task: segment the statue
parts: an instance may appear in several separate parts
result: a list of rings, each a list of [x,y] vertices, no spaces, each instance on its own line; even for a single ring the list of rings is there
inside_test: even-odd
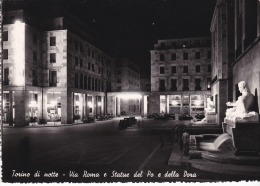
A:
[[[233,108],[230,108],[226,110],[226,116],[225,120],[237,121],[241,120],[250,121],[257,121],[259,120],[259,116],[257,112],[252,111],[252,107],[254,102],[254,97],[251,93],[245,82],[246,81],[242,81],[238,83],[239,90],[242,94],[238,99],[237,101],[233,103],[231,102],[227,102],[226,105],[229,106],[233,106]]]

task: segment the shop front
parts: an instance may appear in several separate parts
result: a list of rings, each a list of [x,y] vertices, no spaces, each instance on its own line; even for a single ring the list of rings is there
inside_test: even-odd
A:
[[[48,92],[47,95],[47,122],[56,122],[60,123],[61,119],[61,93],[59,92]]]

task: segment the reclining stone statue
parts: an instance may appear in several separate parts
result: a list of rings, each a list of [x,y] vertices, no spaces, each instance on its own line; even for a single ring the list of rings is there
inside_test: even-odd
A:
[[[254,97],[251,93],[245,81],[242,81],[238,83],[239,90],[242,94],[243,95],[239,96],[237,101],[233,103],[231,102],[226,102],[227,106],[233,106],[233,108],[230,108],[226,110],[226,113],[225,122],[232,121],[232,122],[241,121],[259,121],[259,114],[252,110],[254,102]]]

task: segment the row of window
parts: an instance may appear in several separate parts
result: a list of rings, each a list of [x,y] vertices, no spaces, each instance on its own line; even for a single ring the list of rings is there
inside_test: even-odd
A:
[[[105,57],[101,54],[97,53],[97,55],[95,55],[95,51],[90,49],[89,47],[87,50],[87,52],[86,50],[88,56],[94,58],[96,57],[98,61],[104,62],[105,61],[104,59]],[[84,51],[84,47],[82,43],[76,40],[74,44],[75,48],[75,50],[80,52],[83,53]],[[56,46],[56,36],[50,36],[50,46]],[[111,65],[111,61],[107,59],[106,58],[107,64],[107,65]]]
[[[3,41],[8,41],[9,40],[9,36],[8,31],[3,31],[2,37]],[[35,31],[33,34],[33,44],[37,44],[38,36],[37,38],[37,34]]]
[[[75,74],[75,88],[83,89],[87,90],[98,91],[104,91],[104,81],[93,77],[81,74]],[[111,91],[111,82],[107,81],[107,91]]]
[[[188,60],[189,58],[189,53],[185,52],[182,54],[182,59],[184,60]],[[201,59],[201,53],[199,52],[195,52],[195,59]],[[176,53],[172,53],[171,56],[171,60],[177,60],[177,55]],[[160,54],[160,61],[165,61],[165,54]],[[208,59],[211,59],[211,51],[208,51],[207,56]]]
[[[182,71],[182,73],[189,73],[189,66],[183,66]],[[196,73],[200,73],[201,71],[201,65],[195,65],[195,71]],[[171,73],[173,74],[177,73],[177,66],[171,66]],[[160,74],[165,74],[165,67],[161,66],[160,67]],[[207,72],[211,72],[211,65],[208,65],[207,68]]]
[[[189,83],[189,79],[183,79],[182,82],[182,90],[184,91],[188,91],[190,90]],[[166,87],[165,85],[166,83],[164,79],[160,79],[159,82],[159,91],[166,91]],[[170,90],[173,91],[177,91],[177,79],[171,79],[171,83],[170,86],[171,84]],[[200,78],[196,78],[195,81],[195,90],[202,90],[201,84],[201,80]],[[207,90],[210,90],[210,82],[211,82],[210,78],[207,78]]]

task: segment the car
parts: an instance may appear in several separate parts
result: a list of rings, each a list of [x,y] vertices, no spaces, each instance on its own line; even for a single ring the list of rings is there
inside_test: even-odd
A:
[[[87,117],[83,119],[83,123],[94,123],[95,121],[94,117],[90,116]]]
[[[159,116],[159,114],[157,113],[151,113],[153,114],[149,114],[147,117],[147,118],[151,119],[155,119],[154,118]]]
[[[123,116],[127,115],[126,111],[121,111],[121,115]]]
[[[205,119],[205,117],[204,113],[197,113],[195,116],[196,120],[199,121],[203,119],[204,117]]]
[[[179,120],[191,120],[194,118],[192,116],[185,114],[180,114],[179,116]]]

